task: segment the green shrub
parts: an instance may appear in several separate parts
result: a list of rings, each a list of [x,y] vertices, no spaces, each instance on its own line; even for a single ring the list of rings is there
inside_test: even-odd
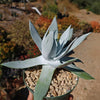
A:
[[[58,26],[60,24],[61,25],[60,28],[61,30],[65,30],[68,26],[73,25],[71,26],[75,29],[73,30],[78,30],[79,28],[79,20],[74,16],[70,16],[68,17],[63,17],[62,19],[58,19]]]
[[[91,1],[89,0],[69,0],[74,3],[78,6],[78,7],[82,9],[83,8],[87,8],[90,4],[91,6]]]
[[[43,8],[43,10],[42,15],[51,19],[56,15],[57,15],[58,11],[58,8],[56,4],[55,3],[51,4],[50,3],[46,3],[46,4]]]
[[[46,17],[40,16],[35,22],[35,26],[38,31],[40,35],[40,37],[43,37],[45,32],[46,32],[47,29],[51,22],[51,19],[49,19]]]
[[[12,42],[14,42],[20,46],[22,46],[26,49],[30,47],[31,46],[33,46],[32,40],[30,35],[29,32],[29,27],[27,23],[29,23],[23,19],[24,20],[17,20],[9,27],[11,28],[10,33],[7,37],[11,39]]]
[[[87,9],[97,14],[100,14],[100,0],[94,0],[96,1],[92,0],[70,0],[70,2],[72,2],[76,4],[79,8],[83,9]]]
[[[100,2],[94,2],[92,6],[91,6],[89,10],[97,14],[100,14]]]
[[[10,42],[4,43],[0,43],[0,62],[4,61],[2,60],[7,60],[7,59],[11,60],[12,59],[14,55],[13,56],[14,51],[15,43],[8,41]]]
[[[5,30],[4,28],[0,27],[0,43],[2,43],[6,41],[7,39],[7,34],[8,34]]]
[[[80,29],[81,30],[83,31],[83,34],[86,33],[94,31],[93,30],[91,24],[85,22],[81,22],[79,23]]]
[[[7,37],[8,33],[9,34],[4,28],[0,27],[0,62],[4,61],[5,60],[12,60],[18,58],[21,54],[25,53],[22,47],[18,45],[16,44],[18,43],[13,42],[8,38]]]
[[[100,33],[100,23],[95,21],[92,21],[91,23],[92,29],[93,27],[93,32],[96,32]]]

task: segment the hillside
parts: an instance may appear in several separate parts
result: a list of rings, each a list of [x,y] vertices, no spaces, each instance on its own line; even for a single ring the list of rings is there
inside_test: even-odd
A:
[[[77,7],[77,5],[73,3],[69,2],[69,0],[62,0],[64,1],[59,1],[58,4],[58,8],[63,14],[64,12],[64,8],[66,8],[66,13],[69,13],[69,15],[74,15],[75,16],[82,21],[89,22],[90,24],[91,21],[95,21],[100,22],[100,15],[98,15],[86,9],[79,9],[79,7]],[[89,1],[93,2],[91,0]],[[98,0],[97,0],[98,2],[100,1]],[[75,0],[71,0],[73,1]],[[84,1],[86,0],[82,0]],[[78,0],[76,0],[76,1],[77,1]]]

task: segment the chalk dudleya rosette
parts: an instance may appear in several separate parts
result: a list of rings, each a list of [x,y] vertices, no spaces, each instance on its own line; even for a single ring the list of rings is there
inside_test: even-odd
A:
[[[82,42],[90,33],[85,34],[79,37],[76,37],[73,41],[68,44],[70,45],[65,46],[72,37],[73,33],[73,28],[71,28],[71,26],[68,27],[65,32],[61,35],[60,39],[58,39],[58,30],[56,18],[55,16],[51,24],[47,30],[43,38],[44,39],[41,39],[38,33],[35,28],[31,22],[30,20],[29,23],[29,27],[31,35],[34,41],[38,47],[41,53],[41,55],[35,58],[32,58],[21,61],[14,61],[3,63],[0,65],[6,66],[10,68],[22,69],[32,67],[37,67],[37,65],[42,65],[42,71],[36,86],[35,88],[34,95],[34,100],[43,100],[43,99],[46,95],[49,88],[52,77],[57,67],[58,68],[63,68],[68,70],[75,74],[79,77],[89,80],[90,79],[94,79],[94,78],[84,71],[76,66],[76,65],[73,63],[79,59],[72,57],[65,56],[70,52]]]

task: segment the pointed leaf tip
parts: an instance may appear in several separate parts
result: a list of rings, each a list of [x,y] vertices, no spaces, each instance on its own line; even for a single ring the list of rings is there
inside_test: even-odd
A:
[[[72,45],[68,52],[72,51],[73,49],[77,47],[80,43],[82,43],[89,34],[90,34],[92,33],[89,33],[85,34],[76,39],[76,40]]]
[[[55,39],[59,38],[58,37],[58,29],[56,17],[54,17],[51,23],[44,36],[50,31],[54,31],[55,33]]]
[[[9,68],[22,69],[32,67],[34,66],[47,64],[42,56],[37,56],[39,57],[27,59],[22,61],[13,61],[5,63],[0,64],[3,66],[5,66]]]
[[[92,76],[83,70],[79,68],[75,65],[74,64],[70,64],[70,65],[63,67],[66,69],[77,75],[78,77],[88,80],[94,79]]]
[[[42,41],[37,31],[31,21],[29,19],[29,27],[31,36],[33,40],[36,44],[38,47],[40,51],[42,51],[41,48],[41,43]]]

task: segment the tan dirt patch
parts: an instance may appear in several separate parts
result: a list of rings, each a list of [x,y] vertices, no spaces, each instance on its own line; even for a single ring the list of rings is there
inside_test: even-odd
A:
[[[94,80],[89,80],[79,79],[79,83],[75,89],[72,93],[74,97],[74,100],[100,100],[100,34],[98,33],[92,33],[83,43],[74,50],[75,52],[76,53],[72,55],[76,57],[77,57],[83,61],[84,63],[85,64],[77,63],[77,66],[83,69],[90,74],[96,79]]]

